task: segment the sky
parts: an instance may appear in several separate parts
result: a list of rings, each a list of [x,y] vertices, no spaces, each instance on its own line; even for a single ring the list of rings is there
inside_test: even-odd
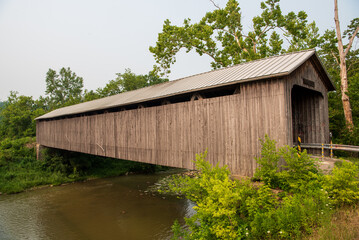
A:
[[[33,96],[36,100],[40,95],[44,96],[46,87],[45,78],[49,68],[59,71],[63,67],[68,67],[79,76],[84,77],[84,89],[93,90],[105,86],[108,81],[115,78],[117,73],[123,73],[127,67],[137,74],[147,74],[155,63],[154,57],[148,50],[150,46],[154,46],[159,32],[161,32],[164,20],[169,19],[173,24],[181,25],[186,17],[195,22],[199,21],[207,12],[215,9],[210,0],[139,0],[135,1],[121,0],[0,0],[0,101],[6,100],[9,95],[10,91],[17,91],[20,95]],[[290,11],[298,12],[303,9],[308,15],[309,22],[314,20],[322,33],[327,29],[334,29],[334,5],[333,0],[281,0],[280,5],[284,14]],[[211,70],[209,57],[181,51],[177,57],[177,61],[171,68],[170,80],[176,79]],[[359,0],[339,0],[339,15],[342,31],[349,24],[351,19],[359,17]],[[245,31],[251,29],[251,19],[260,14],[260,0],[239,0],[243,18],[242,23]],[[221,7],[225,7],[227,0],[213,0]]]

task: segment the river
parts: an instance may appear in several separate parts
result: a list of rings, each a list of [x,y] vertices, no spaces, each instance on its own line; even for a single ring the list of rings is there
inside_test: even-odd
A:
[[[96,240],[119,239],[123,240],[152,239],[171,239],[171,226],[175,219],[181,220],[193,214],[193,204],[188,200],[154,194],[146,193],[146,189],[165,174],[151,174],[149,175],[131,175],[70,184],[65,186],[48,187],[13,195],[0,195],[0,240]]]

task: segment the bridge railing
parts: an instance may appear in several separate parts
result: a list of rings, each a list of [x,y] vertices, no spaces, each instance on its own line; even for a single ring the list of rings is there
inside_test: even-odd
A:
[[[335,144],[329,143],[331,144],[310,143],[301,143],[300,146],[301,148],[312,149],[321,149],[322,156],[320,157],[324,158],[324,150],[330,150],[330,158],[333,158],[333,152],[334,150],[338,150],[352,152],[359,152],[359,146],[347,145],[339,144]]]
[[[348,145],[338,144],[333,144],[331,139],[329,144],[321,143],[302,143],[301,139],[302,138],[298,136],[297,141],[298,139],[298,143],[297,147],[300,152],[302,148],[311,149],[321,149],[322,157],[323,159],[324,157],[324,150],[330,150],[330,157],[333,158],[333,150],[347,151],[352,152],[359,152],[359,146]],[[331,137],[332,139],[332,134],[330,132],[330,139]]]
[[[338,144],[328,144],[310,143],[302,143],[301,146],[303,148],[321,149],[337,150],[353,152],[359,152],[359,146],[346,145]]]

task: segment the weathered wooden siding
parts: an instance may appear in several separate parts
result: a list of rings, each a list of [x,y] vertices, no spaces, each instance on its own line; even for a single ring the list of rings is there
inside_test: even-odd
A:
[[[45,121],[37,121],[37,139],[38,143],[45,146],[98,155],[169,166],[194,169],[192,161],[197,153],[201,153],[208,149],[208,160],[213,164],[219,163],[228,165],[233,174],[251,176],[256,168],[255,157],[259,156],[260,150],[260,140],[266,133],[272,138],[277,140],[279,145],[287,144],[289,131],[292,125],[288,123],[288,108],[285,96],[286,85],[283,79],[273,79],[240,84],[240,93],[232,95],[146,108],[142,108],[110,113]]]

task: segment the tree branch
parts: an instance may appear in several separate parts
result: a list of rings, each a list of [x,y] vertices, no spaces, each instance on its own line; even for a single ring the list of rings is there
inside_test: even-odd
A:
[[[283,27],[279,27],[280,30],[284,33],[283,36],[290,45],[293,46],[293,45],[289,39],[288,40],[287,36],[284,36],[289,33],[287,32],[286,31],[281,28]]]
[[[211,57],[215,62],[220,63],[223,67],[224,65],[225,64],[221,61],[220,61],[213,56],[213,55],[206,51],[202,49],[197,48],[198,47],[195,47],[196,49],[197,50]]]
[[[229,30],[223,29],[214,29],[218,31],[223,31],[234,37],[239,47],[239,48],[248,53],[248,50],[244,47],[242,47],[242,46],[237,35],[235,33],[231,33]],[[242,36],[251,38],[253,42],[253,38],[249,37],[250,36],[246,36],[242,34],[241,34]]]
[[[335,55],[333,51],[331,51],[332,56],[333,56],[339,66],[339,61],[337,57]]]
[[[220,10],[222,9],[212,0],[210,0],[215,7]]]
[[[351,47],[355,37],[359,30],[359,26],[358,26],[355,31],[351,38],[350,37],[349,43],[346,50],[345,51],[345,57],[349,51]]]

